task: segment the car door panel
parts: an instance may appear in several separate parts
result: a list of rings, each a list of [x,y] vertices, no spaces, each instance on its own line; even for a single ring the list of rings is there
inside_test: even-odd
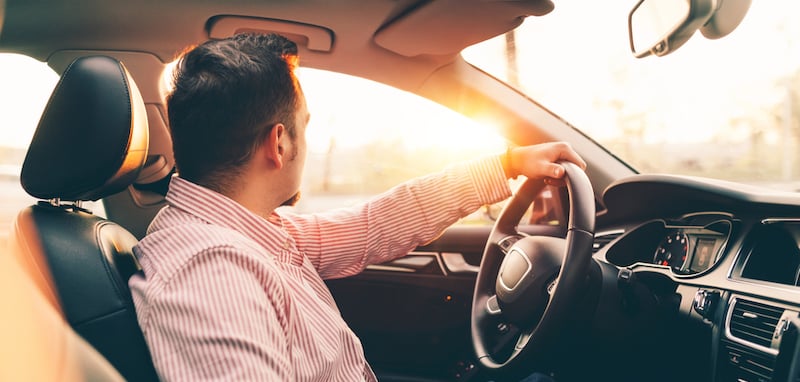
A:
[[[451,380],[465,373],[474,359],[470,336],[470,309],[477,271],[491,226],[453,226],[434,241],[411,252],[405,257],[369,267],[359,275],[327,282],[346,321],[362,341],[367,358],[379,377],[386,376],[392,380],[413,380],[420,377],[447,379]],[[556,235],[562,230],[558,227],[533,225],[520,228],[527,234]]]

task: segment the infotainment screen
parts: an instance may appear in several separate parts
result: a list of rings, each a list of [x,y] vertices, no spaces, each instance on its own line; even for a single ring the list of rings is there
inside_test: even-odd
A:
[[[702,272],[709,268],[713,261],[715,256],[714,251],[716,240],[712,238],[698,238],[695,247],[690,267],[690,270],[694,272]]]

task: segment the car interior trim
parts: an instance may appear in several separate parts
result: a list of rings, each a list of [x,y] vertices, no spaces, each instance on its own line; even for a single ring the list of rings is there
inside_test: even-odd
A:
[[[329,52],[333,49],[334,39],[334,33],[329,29],[321,26],[283,20],[252,17],[223,15],[213,17],[209,20],[208,34],[211,39],[223,39],[244,32],[271,33],[280,33],[300,46],[304,46],[309,50],[317,52]]]
[[[740,338],[735,336],[731,333],[731,322],[736,304],[741,300],[752,300],[749,298],[744,298],[734,294],[729,300],[727,313],[725,317],[724,328],[725,337],[729,340],[774,356],[778,355],[778,348],[766,347]],[[781,308],[770,303],[764,305],[769,305],[775,308]],[[751,317],[755,319],[756,317]]]

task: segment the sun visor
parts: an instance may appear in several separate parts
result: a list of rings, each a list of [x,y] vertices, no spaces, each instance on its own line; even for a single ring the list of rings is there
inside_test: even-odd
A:
[[[379,46],[399,54],[410,57],[426,54],[441,55],[457,53],[466,47],[509,31],[520,25],[526,16],[541,16],[553,10],[553,3],[549,0],[433,0],[416,7],[387,23],[374,35],[374,40]]]

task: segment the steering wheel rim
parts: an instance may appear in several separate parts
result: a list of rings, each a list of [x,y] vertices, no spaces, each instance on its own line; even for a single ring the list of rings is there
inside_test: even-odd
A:
[[[521,235],[516,228],[525,211],[545,185],[542,179],[528,179],[505,207],[495,223],[485,247],[474,291],[471,318],[472,343],[478,359],[485,368],[497,370],[513,368],[522,359],[540,359],[560,331],[560,324],[566,316],[575,310],[574,303],[584,284],[591,260],[595,221],[595,201],[591,183],[583,170],[571,162],[561,162],[566,171],[564,179],[568,190],[570,210],[565,239]],[[496,360],[492,347],[502,347],[504,335],[517,342],[505,360]],[[505,328],[506,333],[493,338],[489,331],[502,333]],[[562,256],[558,265],[558,254],[560,250]]]

